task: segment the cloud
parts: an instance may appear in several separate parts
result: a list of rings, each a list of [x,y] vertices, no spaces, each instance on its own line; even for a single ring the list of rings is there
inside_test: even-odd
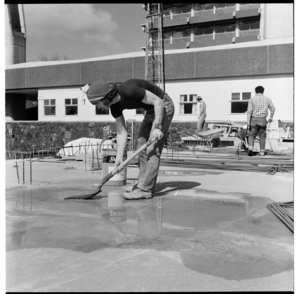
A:
[[[71,40],[75,40],[85,42],[89,42],[120,47],[120,45],[114,37],[114,34],[118,28],[118,24],[112,18],[110,13],[101,9],[94,9],[92,4],[24,4],[25,16],[27,30],[27,34],[35,37],[36,38],[51,38],[55,43],[55,36],[58,40],[62,37]]]

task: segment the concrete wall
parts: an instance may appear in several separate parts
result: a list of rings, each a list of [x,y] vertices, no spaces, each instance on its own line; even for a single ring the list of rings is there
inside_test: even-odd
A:
[[[9,14],[8,13],[8,9],[6,5],[5,6],[5,28],[5,62],[6,66],[8,65],[13,64],[13,36],[10,24]]]
[[[206,121],[217,121],[246,122],[246,114],[231,114],[231,93],[239,92],[240,93],[249,92],[253,95],[255,95],[255,86],[262,85],[265,89],[265,95],[271,98],[276,108],[274,119],[286,120],[289,121],[293,120],[293,105],[294,101],[293,96],[293,75],[279,75],[270,77],[269,76],[249,77],[218,79],[206,79],[175,82],[168,82],[166,85],[166,90],[175,103],[175,113],[174,120],[182,122],[187,121],[197,121],[197,114],[179,114],[179,103],[181,94],[196,94],[201,96],[206,103],[207,107],[207,116]]]
[[[293,85],[293,75],[275,75],[269,76],[252,77],[203,79],[181,81],[166,82],[166,91],[174,101],[175,107],[175,112],[174,121],[197,121],[197,114],[179,114],[180,95],[187,94],[196,94],[202,96],[206,103],[208,112],[207,121],[246,121],[246,114],[231,114],[231,93],[237,93],[250,92],[254,96],[256,86],[261,85],[265,87],[265,95],[271,98],[277,110],[274,118],[284,120],[293,120]],[[110,115],[96,115],[95,107],[83,96],[79,88],[69,88],[51,89],[39,90],[38,98],[39,102],[39,121],[92,121],[108,121],[113,122],[114,118]],[[65,98],[78,98],[78,115],[65,115]],[[56,99],[56,116],[44,116],[44,99]],[[134,119],[137,121],[142,121],[144,115],[137,115],[135,110],[127,110],[123,112],[126,119]]]
[[[21,28],[15,28],[12,26],[16,23],[21,23],[20,17],[24,17],[19,15],[23,11],[19,9],[18,4],[6,4],[5,7],[5,60],[6,66],[11,64],[22,63],[26,62],[26,40],[25,33],[21,31]],[[13,9],[9,10],[9,5],[14,5]]]
[[[277,74],[293,74],[294,70],[293,44],[272,45],[241,48],[234,48],[234,44],[227,49],[204,51],[186,51],[186,53],[165,54],[165,77],[166,81],[179,80],[193,78],[208,78],[231,77]],[[135,57],[133,58],[102,60],[90,62],[66,63],[61,62],[55,65],[19,68],[6,70],[6,89],[39,88],[43,88],[70,86],[81,86],[100,78],[107,82],[122,82],[130,78],[144,78],[145,74],[145,61],[144,57]]]

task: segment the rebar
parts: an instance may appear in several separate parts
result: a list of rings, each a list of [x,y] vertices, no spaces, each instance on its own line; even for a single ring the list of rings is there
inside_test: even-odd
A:
[[[92,150],[92,164],[91,165],[92,173],[93,175],[94,167],[94,151],[93,146],[91,152]]]
[[[32,185],[32,159],[30,156],[30,185]]]
[[[18,166],[17,161],[16,153],[15,153],[16,167],[17,175],[18,181],[18,185],[20,183],[19,178]]]
[[[23,186],[25,183],[25,163],[24,154],[23,157]]]

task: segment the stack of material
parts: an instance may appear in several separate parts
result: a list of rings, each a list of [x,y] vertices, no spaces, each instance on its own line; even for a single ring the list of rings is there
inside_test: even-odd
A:
[[[73,156],[81,154],[92,154],[92,152],[96,153],[101,153],[102,149],[112,149],[113,147],[113,141],[111,140],[106,140],[93,138],[89,138],[83,137],[84,138],[77,139],[69,142],[65,144],[63,148],[60,149],[57,155],[62,156],[68,157],[69,156]]]
[[[294,219],[293,215],[291,215],[287,209],[293,209],[294,207],[294,203],[293,201],[291,202],[280,202],[269,204],[268,203],[267,208],[273,212],[294,234]]]

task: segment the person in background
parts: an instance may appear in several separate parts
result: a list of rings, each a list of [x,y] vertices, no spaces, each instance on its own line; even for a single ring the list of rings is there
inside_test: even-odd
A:
[[[204,129],[205,121],[206,115],[207,117],[206,110],[206,104],[203,100],[202,97],[198,96],[197,99],[197,100],[199,103],[199,113],[197,125],[197,131],[198,133],[203,131]]]
[[[249,142],[248,155],[251,156],[253,155],[254,140],[257,135],[259,136],[260,150],[259,155],[264,156],[265,152],[266,133],[267,123],[273,122],[273,117],[275,112],[275,108],[271,99],[263,95],[265,89],[261,86],[257,86],[255,89],[255,95],[249,101],[247,111],[247,124],[249,128]],[[268,114],[268,110],[270,110],[270,116],[267,120]]]
[[[117,133],[117,151],[115,168],[123,162],[123,157],[128,137],[125,119],[123,113],[124,109],[137,109],[142,108],[146,111],[139,132],[137,149],[144,145],[147,141],[153,137],[157,137],[158,140],[153,142],[147,149],[140,154],[138,158],[139,166],[139,174],[137,184],[129,189],[122,195],[126,199],[139,199],[152,198],[156,183],[160,164],[160,158],[163,147],[167,137],[169,128],[174,115],[174,105],[172,99],[158,86],[148,81],[141,79],[129,79],[118,86],[115,84],[109,84],[99,80],[83,87],[82,91],[87,94],[87,97],[91,103],[99,108],[106,110],[110,110],[111,115],[115,118]]]

